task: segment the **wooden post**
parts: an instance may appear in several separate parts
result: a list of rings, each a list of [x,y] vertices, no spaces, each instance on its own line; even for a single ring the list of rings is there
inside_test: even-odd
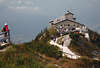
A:
[[[10,30],[8,30],[8,43],[10,44],[11,43],[10,38]]]

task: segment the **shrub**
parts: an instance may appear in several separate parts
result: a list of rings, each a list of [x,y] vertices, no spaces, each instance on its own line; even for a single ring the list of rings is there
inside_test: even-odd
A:
[[[50,45],[47,43],[41,41],[39,42],[33,42],[32,45],[28,46],[31,47],[33,50],[46,55],[50,57],[58,58],[62,57],[62,53],[57,46],[54,46]]]
[[[57,32],[54,28],[50,28],[50,29],[45,28],[42,32],[41,30],[41,34],[40,32],[35,39],[36,40],[33,40],[31,45],[29,47],[33,49],[33,50],[46,55],[50,57],[58,58],[62,57],[62,53],[59,49],[59,48],[55,46],[50,46],[52,45],[48,44],[48,42],[51,38],[53,34],[54,37],[57,33]]]
[[[30,49],[29,52],[26,48],[25,50],[26,46],[25,47],[17,45],[16,46],[12,46],[10,49],[5,52],[1,54],[0,55],[0,68],[43,68],[42,65],[39,60],[39,56],[37,56],[37,54],[32,53]]]

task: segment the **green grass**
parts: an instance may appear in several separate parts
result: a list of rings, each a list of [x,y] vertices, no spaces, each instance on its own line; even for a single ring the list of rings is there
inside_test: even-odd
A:
[[[96,46],[95,47],[94,44],[96,45],[96,44],[97,41],[99,46],[99,43],[97,37],[96,38],[96,39],[93,43],[93,39],[91,37],[91,41],[88,41],[84,39],[78,40],[80,41],[74,40],[72,40],[71,45],[69,47],[72,51],[76,52],[83,56],[87,56],[85,57],[83,57],[77,60],[72,60],[65,57],[62,57],[62,53],[58,47],[50,45],[48,42],[51,38],[51,36],[48,30],[46,29],[40,33],[36,36],[35,40],[33,40],[30,42],[16,45],[12,44],[11,47],[12,48],[9,48],[6,52],[0,53],[0,68],[60,68],[54,65],[56,64],[61,66],[61,68],[91,68],[91,64],[92,65],[94,64],[96,68],[99,68],[100,66],[100,62],[96,61],[90,59],[92,55],[91,52],[96,49]],[[50,32],[54,34],[56,33]],[[61,39],[60,40],[61,42]],[[52,63],[53,62],[55,63]]]
[[[58,59],[62,57],[62,53],[59,49],[58,47],[54,46],[52,46],[44,41],[45,40],[41,41],[43,40],[38,41],[32,40],[34,41],[22,44],[15,45],[11,45],[11,48],[6,51],[7,52],[1,53],[0,54],[0,68],[44,68],[47,61],[45,60],[47,59],[44,59],[45,61],[44,63],[42,56],[40,55],[44,55],[52,58]]]
[[[43,62],[41,55],[43,55],[53,58],[58,59],[62,57],[62,53],[59,49],[58,47],[52,46],[46,43],[42,42],[38,42],[32,41],[32,42],[21,44],[16,45],[12,45],[10,49],[9,49],[5,52],[0,54],[0,68],[44,68],[45,66],[45,62]]]
[[[0,55],[0,68],[41,68],[42,66],[41,62],[39,61],[40,59],[38,55],[38,54],[33,53],[35,52],[29,51],[27,49],[25,50],[26,49],[22,47],[24,46],[18,47],[20,46],[15,46],[13,47],[12,47],[8,50],[5,52],[1,54]]]

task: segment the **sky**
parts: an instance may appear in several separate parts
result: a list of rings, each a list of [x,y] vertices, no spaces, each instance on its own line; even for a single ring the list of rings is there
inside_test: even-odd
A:
[[[77,21],[83,24],[84,24],[90,28],[98,32],[100,32],[99,27],[100,29],[100,7],[99,9],[100,4],[100,0],[0,0],[0,29],[6,21],[7,23],[8,21],[9,27],[11,30],[12,35],[15,42],[17,39],[17,42],[24,41],[22,40],[27,41],[32,40],[40,31],[46,27],[50,26],[49,25],[49,20],[52,19],[59,17],[64,15],[65,12],[69,10],[70,11],[75,14],[75,16],[77,19]]]

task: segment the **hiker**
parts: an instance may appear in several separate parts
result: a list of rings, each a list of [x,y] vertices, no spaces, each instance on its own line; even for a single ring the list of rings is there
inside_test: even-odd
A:
[[[1,31],[2,32],[7,32],[8,30],[8,25],[9,24],[5,23]]]
[[[55,35],[53,39],[55,43],[56,40],[56,36]]]
[[[5,23],[1,31],[2,32],[4,32],[4,38],[7,37],[8,31],[8,25],[9,24]],[[4,42],[7,43],[5,38]]]

